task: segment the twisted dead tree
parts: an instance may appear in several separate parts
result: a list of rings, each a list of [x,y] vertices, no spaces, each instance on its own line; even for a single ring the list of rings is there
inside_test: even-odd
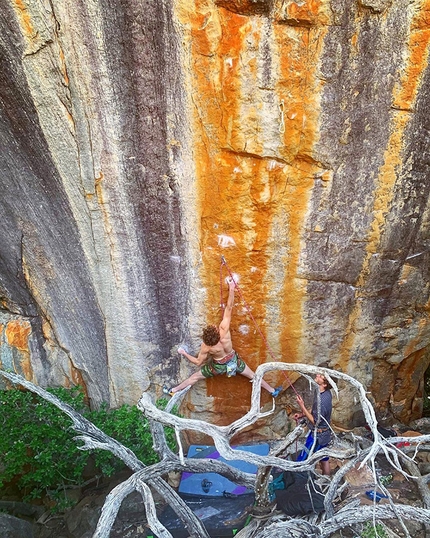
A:
[[[269,513],[267,518],[256,518],[236,535],[240,538],[262,538],[281,531],[283,537],[302,538],[314,535],[327,538],[339,529],[366,521],[398,519],[403,527],[405,536],[410,536],[404,521],[411,519],[430,525],[430,497],[427,484],[430,477],[420,475],[415,459],[419,450],[430,450],[430,436],[383,438],[378,431],[375,413],[363,387],[357,380],[343,373],[303,364],[267,363],[258,367],[253,383],[250,409],[243,417],[226,426],[218,426],[199,420],[182,418],[171,414],[171,409],[181,401],[188,389],[174,395],[164,411],[157,408],[149,394],[144,393],[138,403],[138,407],[149,421],[153,438],[153,447],[159,456],[161,462],[147,467],[128,449],[101,431],[72,408],[53,395],[16,374],[0,371],[4,378],[37,394],[58,407],[72,420],[72,427],[78,434],[75,439],[84,442],[79,448],[83,450],[101,449],[109,451],[123,461],[135,474],[112,490],[106,500],[93,538],[108,538],[123,499],[133,491],[138,491],[142,498],[142,508],[150,528],[159,538],[171,538],[171,533],[158,520],[151,489],[156,490],[176,512],[183,522],[191,537],[202,538],[210,537],[203,524],[181,498],[163,478],[169,471],[213,472],[223,475],[234,482],[255,490],[256,509]],[[312,377],[319,372],[327,377],[337,394],[336,379],[351,385],[355,389],[373,438],[371,442],[352,435],[349,441],[337,442],[314,454],[304,462],[296,462],[287,458],[296,440],[303,432],[303,427],[299,425],[284,439],[273,444],[268,457],[230,448],[233,436],[274,412],[274,402],[272,409],[263,413],[260,409],[261,380],[266,371],[295,371],[313,382]],[[325,494],[325,511],[316,521],[288,517],[278,512],[268,511],[271,501],[268,493],[272,466],[288,472],[309,471],[316,475],[315,465],[324,456],[335,458],[344,464],[335,473]],[[342,482],[349,469],[367,465],[373,472],[374,485],[389,496],[389,504],[359,507],[359,501],[354,500],[336,512],[332,503],[343,487]],[[423,508],[395,503],[389,492],[379,480],[375,468],[375,458],[382,453],[391,466],[407,478],[416,480],[423,499]],[[186,430],[202,432],[212,437],[215,447],[225,460],[242,460],[258,466],[258,476],[240,471],[221,461],[186,458],[181,441],[181,432]],[[163,426],[174,427],[179,449],[177,455],[168,448]],[[395,444],[405,441],[409,443],[407,450],[400,450]]]

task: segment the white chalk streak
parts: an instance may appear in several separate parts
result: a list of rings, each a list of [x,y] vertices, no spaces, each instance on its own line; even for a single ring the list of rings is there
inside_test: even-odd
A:
[[[240,278],[238,274],[236,273],[232,273],[233,280],[237,283],[239,282]],[[225,279],[225,281],[228,285],[229,284],[231,276],[227,276]]]
[[[229,236],[225,235],[218,235],[218,245],[222,247],[236,246],[236,244],[233,238]]]

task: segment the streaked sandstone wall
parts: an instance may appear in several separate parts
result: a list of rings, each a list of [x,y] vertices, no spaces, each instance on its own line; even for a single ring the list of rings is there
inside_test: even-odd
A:
[[[272,359],[330,365],[356,376],[372,391],[378,411],[405,420],[418,415],[422,404],[422,378],[429,362],[429,220],[430,96],[429,73],[430,3],[401,1],[165,0],[82,1],[2,0],[0,14],[1,183],[0,244],[0,361],[42,384],[82,382],[94,403],[108,399],[112,405],[135,401],[147,388],[160,396],[162,384],[176,382],[194,370],[177,357],[175,345],[184,342],[197,352],[202,325],[220,320],[220,283],[228,274],[220,262],[222,254],[237,277],[247,305],[238,300],[233,319],[234,344],[252,368]],[[188,411],[216,422],[233,420],[246,408],[251,385],[242,379],[212,380],[194,387],[188,399]],[[354,397],[345,389],[336,407],[337,421],[354,421]],[[289,380],[281,375],[268,380],[288,386]],[[246,305],[265,336],[258,334]]]

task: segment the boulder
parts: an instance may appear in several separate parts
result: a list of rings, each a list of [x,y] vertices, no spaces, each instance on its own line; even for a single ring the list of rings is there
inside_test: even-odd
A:
[[[32,524],[26,521],[4,513],[0,513],[0,536],[3,538],[34,538],[33,528]]]

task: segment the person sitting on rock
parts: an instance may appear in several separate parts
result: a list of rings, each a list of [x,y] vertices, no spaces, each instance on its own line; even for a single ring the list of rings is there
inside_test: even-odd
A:
[[[232,312],[234,301],[235,283],[233,279],[229,280],[229,294],[222,321],[218,328],[214,325],[208,325],[203,331],[201,348],[197,357],[192,356],[182,348],[178,348],[178,353],[184,356],[200,369],[187,379],[173,388],[163,387],[163,393],[171,395],[192,385],[201,380],[223,374],[225,374],[229,377],[240,374],[252,380],[255,374],[233,349],[230,327]],[[278,396],[282,387],[273,388],[266,382],[262,379],[261,386],[266,390],[274,397]]]

